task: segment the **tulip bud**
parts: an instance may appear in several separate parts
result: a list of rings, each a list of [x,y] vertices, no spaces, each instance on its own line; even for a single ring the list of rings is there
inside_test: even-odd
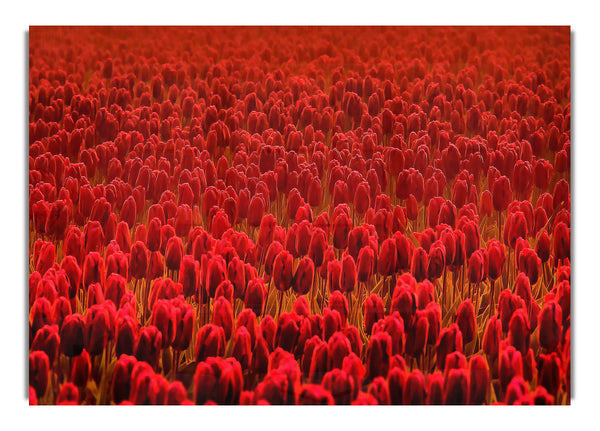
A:
[[[500,320],[496,316],[492,316],[487,322],[483,337],[482,346],[483,350],[487,356],[492,358],[496,358],[499,352],[500,342],[502,335],[502,325]]]
[[[488,366],[484,358],[479,355],[471,356],[469,363],[469,399],[468,403],[472,405],[477,405],[486,404],[489,385],[489,373]]]
[[[562,339],[563,328],[562,327],[562,309],[560,305],[553,301],[545,303],[538,317],[538,325],[539,329],[538,336],[540,346],[552,352],[556,350]]]
[[[94,283],[98,283],[103,284],[105,275],[104,261],[98,252],[91,252],[86,255],[84,262],[82,274],[83,276],[83,285],[86,290],[90,284]]]
[[[446,362],[446,356],[455,351],[462,352],[463,341],[462,338],[462,334],[457,324],[452,324],[450,327],[442,329],[436,348],[436,365],[439,370],[444,371]]]
[[[312,260],[308,257],[303,257],[300,261],[297,268],[292,281],[292,286],[297,295],[304,295],[308,293],[311,288],[313,284],[314,274],[314,265]]]
[[[474,339],[475,334],[477,329],[476,325],[475,312],[473,304],[471,300],[467,299],[460,304],[457,311],[456,319],[456,323],[462,335],[463,339],[463,347]]]
[[[167,268],[172,271],[180,270],[181,263],[183,258],[183,244],[181,240],[178,236],[171,236],[168,240],[166,244],[165,253],[165,264]]]
[[[273,266],[273,281],[277,289],[281,291],[285,291],[292,287],[293,269],[293,256],[286,250],[282,250],[275,258]]]
[[[365,332],[367,334],[371,334],[373,326],[379,320],[384,318],[384,307],[383,302],[380,297],[375,294],[371,294],[365,301],[365,318],[364,316]]]
[[[85,388],[91,376],[92,367],[90,357],[86,350],[83,350],[80,355],[73,358],[72,364],[70,372],[70,381],[75,385],[80,388]]]
[[[196,337],[194,351],[194,357],[198,362],[206,360],[209,357],[223,356],[225,352],[225,334],[222,327],[212,324],[208,324],[201,327],[198,332]]]
[[[427,253],[422,247],[418,247],[415,251],[412,257],[411,266],[411,273],[418,282],[424,281],[427,277]]]
[[[31,351],[41,351],[45,352],[48,358],[50,367],[54,364],[54,360],[58,357],[58,353],[60,341],[57,325],[46,325],[41,328],[37,332],[31,346]]]
[[[369,379],[373,379],[378,376],[387,376],[389,365],[389,359],[392,353],[391,349],[392,345],[392,340],[389,334],[385,332],[377,332],[372,335],[369,340],[369,344],[367,350],[366,361],[367,375]]]
[[[505,392],[508,385],[514,377],[523,375],[523,365],[521,353],[512,346],[501,346],[500,350],[499,365],[499,378],[501,389]]]
[[[298,397],[298,405],[334,405],[334,399],[330,391],[320,385],[306,384],[303,385]]]
[[[449,371],[444,388],[444,392],[443,401],[444,405],[465,405],[468,401],[468,391],[469,387],[468,382],[468,376],[465,369],[453,369]]]
[[[49,361],[48,357],[44,351],[34,351],[29,354],[29,384],[35,389],[36,397],[41,398],[43,397],[47,389],[50,371],[49,368]]]
[[[361,249],[358,255],[358,259],[356,262],[358,281],[363,283],[367,283],[374,271],[374,266],[376,262],[374,253],[372,248],[367,246]]]
[[[545,388],[549,394],[556,396],[559,389],[560,389],[562,378],[562,366],[560,358],[556,352],[547,355],[541,354],[538,361],[538,384]]]
[[[507,209],[509,204],[512,200],[512,191],[509,179],[505,176],[501,176],[493,182],[492,189],[492,195],[493,205],[495,210],[501,212]]]
[[[381,248],[379,254],[377,264],[377,269],[380,275],[384,276],[384,277],[392,275],[395,271],[396,265],[396,254],[397,256],[396,244],[394,240],[389,238],[384,240],[381,244]]]
[[[148,266],[149,254],[144,243],[138,241],[133,244],[131,248],[130,261],[130,272],[131,276],[139,280],[140,279],[145,278],[148,270]]]
[[[162,335],[159,329],[152,325],[150,326],[140,328],[137,342],[135,350],[135,356],[137,360],[147,362],[152,368],[156,370],[159,362],[162,342]]]
[[[230,302],[226,298],[221,296],[215,299],[213,306],[213,313],[212,324],[223,328],[225,339],[229,340],[232,334],[233,326],[233,309]]]
[[[403,392],[402,399],[404,405],[424,405],[426,396],[425,385],[425,379],[422,373],[418,370],[415,370],[406,376]]]

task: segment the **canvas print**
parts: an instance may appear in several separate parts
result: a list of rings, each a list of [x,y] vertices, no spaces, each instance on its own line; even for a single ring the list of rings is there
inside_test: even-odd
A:
[[[571,154],[571,33],[568,27],[29,27],[29,404],[34,405],[282,405],[419,405],[570,404],[571,400]]]

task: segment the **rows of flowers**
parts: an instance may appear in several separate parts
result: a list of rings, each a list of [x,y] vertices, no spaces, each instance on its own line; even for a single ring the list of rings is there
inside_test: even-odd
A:
[[[31,28],[29,42],[29,404],[570,404],[570,38],[568,28],[469,28],[271,27]]]

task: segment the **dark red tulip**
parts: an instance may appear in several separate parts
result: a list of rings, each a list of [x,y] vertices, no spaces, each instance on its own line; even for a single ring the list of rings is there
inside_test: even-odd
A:
[[[262,279],[254,279],[250,280],[246,289],[244,300],[244,306],[251,309],[257,316],[261,315],[266,301],[267,291]]]
[[[348,235],[352,227],[352,222],[347,214],[341,213],[334,218],[332,229],[333,229],[333,244],[334,248],[339,249],[344,249],[347,247],[347,243]]]
[[[442,329],[436,348],[437,354],[436,365],[439,370],[444,371],[447,355],[455,351],[462,352],[463,341],[462,338],[462,334],[459,328],[456,324],[452,324],[450,327]]]
[[[226,278],[226,263],[222,256],[214,256],[210,257],[207,255],[203,255],[201,263],[201,276],[204,281],[204,287],[209,298],[214,298],[217,288]]]
[[[303,257],[300,261],[296,269],[296,271],[292,280],[292,286],[297,295],[304,295],[308,293],[312,286],[314,277],[314,265],[312,260],[308,257]]]
[[[365,315],[364,319],[365,325],[365,334],[371,334],[373,325],[379,320],[384,318],[384,307],[383,302],[380,297],[375,294],[371,294],[365,301]]]
[[[69,357],[73,357],[79,355],[83,349],[85,344],[84,345],[85,322],[83,318],[80,314],[76,313],[65,317],[60,332],[60,352]]]
[[[487,363],[483,357],[479,355],[473,355],[469,361],[469,399],[468,404],[473,405],[478,405],[485,404],[488,398],[489,384],[489,371]]]
[[[517,404],[527,396],[528,388],[527,382],[520,376],[515,376],[510,382],[507,387],[505,392],[504,403],[508,405],[513,405]]]
[[[376,400],[378,405],[390,405],[390,396],[388,386],[384,378],[380,376],[374,379],[369,388],[369,394],[373,396]]]
[[[538,326],[539,330],[538,337],[540,346],[549,351],[555,351],[559,345],[562,339],[562,335],[563,331],[562,324],[563,319],[561,306],[553,301],[545,303],[538,317]]]
[[[443,375],[439,372],[428,374],[426,383],[427,385],[427,392],[426,405],[439,405],[443,404],[443,398],[444,394],[443,387]]]
[[[249,225],[255,228],[260,226],[265,210],[265,202],[260,195],[254,195],[252,198],[248,207],[247,218]]]
[[[523,358],[529,350],[530,342],[530,330],[529,323],[526,311],[523,309],[517,309],[513,314],[509,323],[509,343],[517,349],[522,354]]]
[[[561,221],[555,224],[553,234],[553,253],[557,261],[568,259],[570,259],[570,229],[567,224]]]
[[[470,283],[479,283],[484,280],[486,274],[485,267],[485,258],[484,254],[482,250],[477,250],[472,253],[468,261],[468,278]]]
[[[126,279],[122,276],[118,274],[110,274],[106,280],[104,292],[104,298],[107,300],[111,300],[117,307],[120,303],[122,298],[125,293],[126,289]]]
[[[425,383],[425,379],[422,373],[417,369],[406,375],[406,378],[402,395],[402,404],[407,405],[424,405],[426,396]],[[391,389],[390,394],[391,396]]]
[[[468,389],[469,391],[468,375],[465,369],[453,369],[449,371],[444,387],[443,402],[446,405],[465,405],[468,401]]]
[[[327,237],[325,232],[323,229],[315,227],[312,231],[312,235],[309,246],[308,255],[313,262],[315,267],[318,268],[324,263],[325,252],[327,248]]]
[[[293,256],[286,250],[282,250],[275,258],[273,265],[273,281],[276,288],[280,291],[286,291],[292,287],[293,269]]]
[[[526,274],[532,284],[534,284],[538,281],[539,274],[541,271],[541,260],[533,249],[526,248],[518,254],[518,267],[520,271]]]
[[[233,309],[230,302],[226,298],[221,296],[215,299],[213,306],[213,310],[212,321],[213,325],[223,328],[224,333],[226,340],[229,340],[232,334],[233,328]]]
[[[265,248],[269,246],[273,241],[275,230],[277,223],[275,217],[271,214],[265,214],[261,219],[259,231],[258,236],[258,242],[257,242],[260,246]]]
[[[552,165],[549,161],[542,159],[537,159],[533,167],[534,185],[541,190],[547,190],[550,183],[552,177],[553,169]]]
[[[502,323],[502,332],[508,332],[510,320],[513,314],[517,309],[521,308],[525,309],[525,304],[523,300],[517,295],[512,294],[508,289],[504,289],[501,293],[499,297],[498,304],[498,315]]]
[[[560,388],[562,379],[562,365],[560,357],[555,351],[549,354],[541,354],[538,361],[538,384],[546,389],[549,394],[556,396]]]
[[[302,386],[302,387],[300,392],[298,396],[298,405],[334,405],[334,399],[330,391],[326,389],[320,385],[306,384]]]
[[[374,271],[374,267],[376,262],[376,257],[374,253],[372,248],[367,246],[362,248],[358,254],[358,258],[356,262],[357,272],[357,277],[359,282],[366,283],[370,278]]]
[[[82,275],[82,280],[84,288],[87,290],[88,286],[93,283],[98,283],[102,284],[104,281],[105,273],[104,264],[104,260],[99,253],[95,252],[91,252],[86,255],[83,266]]]
[[[68,204],[65,200],[57,200],[49,205],[49,211],[45,225],[45,233],[50,236],[59,240],[63,240],[71,215],[71,211]]]
[[[86,350],[83,350],[79,355],[73,358],[69,378],[70,382],[71,382],[80,388],[85,388],[92,374],[92,366],[90,357]]]
[[[471,300],[467,299],[460,304],[457,310],[456,319],[456,323],[462,335],[464,346],[473,340],[477,330],[474,306]]]
[[[507,386],[514,377],[523,375],[523,365],[521,353],[512,346],[501,346],[500,350],[499,365],[499,377],[500,385],[503,391],[506,391]]]
[[[183,288],[183,294],[185,297],[189,297],[197,295],[200,284],[200,277],[199,262],[194,259],[192,255],[184,255],[182,259],[180,268],[179,269],[179,282]]]
[[[180,296],[172,300],[172,313],[174,317],[175,328],[174,329],[175,335],[171,346],[178,351],[182,351],[187,349],[191,341],[194,322],[194,312],[192,306],[188,304]]]
[[[491,188],[492,192],[492,198],[494,210],[501,212],[507,210],[509,203],[513,200],[511,185],[509,180],[506,176],[501,176],[494,182]]]
[[[427,252],[421,247],[416,248],[412,257],[411,264],[411,273],[415,278],[419,282],[420,282],[427,278],[427,257],[428,259]]]
[[[180,269],[180,268],[184,253],[182,240],[177,236],[173,236],[168,239],[167,244],[165,250],[165,264],[167,269],[172,271],[176,271]]]
[[[385,332],[377,332],[372,335],[369,340],[369,344],[367,349],[366,364],[367,375],[369,379],[373,379],[379,376],[386,376],[389,368],[389,359],[392,353],[392,340],[389,334]]]
[[[137,360],[147,362],[153,369],[157,369],[161,351],[162,341],[162,335],[159,329],[152,325],[140,328],[135,350],[135,356]]]
[[[48,242],[44,242],[41,246],[37,259],[33,259],[36,263],[35,267],[37,272],[38,272],[42,275],[44,275],[48,269],[52,267],[56,260],[56,252],[54,244]]]
[[[127,315],[122,316],[118,315],[115,325],[115,353],[118,358],[123,354],[128,355],[133,355],[137,337],[138,321],[131,316]]]
[[[439,240],[433,243],[429,251],[428,258],[428,263],[427,272],[429,280],[435,280],[442,276],[446,263],[446,248],[442,241]]]
[[[151,325],[155,326],[160,331],[162,340],[161,348],[166,348],[170,346],[174,340],[176,327],[176,323],[172,305],[170,301],[164,299],[160,299],[155,302],[152,309],[151,320]]]
[[[46,325],[38,330],[31,345],[31,351],[41,351],[45,352],[48,358],[50,367],[54,364],[54,361],[58,356],[59,347],[60,343],[59,330],[57,325]]]
[[[222,327],[212,324],[208,324],[201,327],[198,332],[196,337],[194,349],[194,356],[197,362],[205,360],[210,357],[223,356],[225,352],[225,334]]]
[[[238,361],[243,369],[249,368],[251,361],[251,338],[247,328],[243,326],[237,328],[235,334],[233,342],[232,352],[232,356]]]
[[[54,323],[56,324],[59,330],[62,326],[63,321],[68,315],[72,314],[72,310],[70,301],[66,297],[62,296],[57,298],[54,302],[52,306],[52,314]]]
[[[381,247],[379,252],[377,264],[377,270],[379,274],[385,277],[391,275],[395,272],[396,266],[396,261],[397,255],[396,244],[394,240],[387,238],[381,243]]]
[[[503,268],[506,257],[504,246],[496,239],[492,239],[487,243],[488,259],[488,275],[490,279],[495,281],[499,278],[502,273]]]
[[[343,293],[350,292],[354,290],[358,277],[356,265],[354,260],[350,254],[344,254],[342,260],[340,278],[340,288]]]
[[[50,376],[50,372],[49,368],[50,366],[48,357],[44,351],[34,351],[29,354],[29,384],[35,389],[36,397],[41,398],[43,397],[47,389]]]

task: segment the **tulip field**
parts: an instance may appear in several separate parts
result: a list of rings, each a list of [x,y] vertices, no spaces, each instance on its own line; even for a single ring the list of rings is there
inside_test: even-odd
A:
[[[29,147],[29,403],[33,405],[206,405],[426,405],[571,404],[571,35],[568,27],[179,27],[31,27],[29,37],[28,115]]]

